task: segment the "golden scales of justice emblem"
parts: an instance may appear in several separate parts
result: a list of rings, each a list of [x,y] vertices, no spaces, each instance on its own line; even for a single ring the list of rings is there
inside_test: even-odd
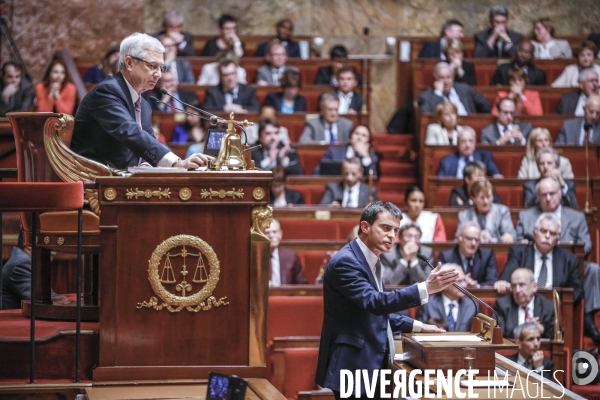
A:
[[[157,310],[166,309],[171,312],[179,312],[183,309],[192,312],[205,311],[215,307],[229,304],[225,297],[217,300],[212,294],[219,280],[220,268],[219,261],[212,247],[200,238],[189,235],[178,235],[167,239],[156,247],[149,262],[148,277],[153,290],[158,297],[152,297],[148,300],[137,304],[137,308],[153,308]],[[171,259],[181,258],[182,262],[180,271],[181,281],[177,280]],[[195,269],[191,281],[187,280],[191,271],[188,268],[188,259],[197,260]],[[208,273],[205,262],[205,258],[208,264]],[[164,302],[159,304],[159,297]],[[191,248],[195,249],[199,252],[194,252]],[[162,268],[159,272],[163,258]],[[166,285],[172,290],[167,290]]]

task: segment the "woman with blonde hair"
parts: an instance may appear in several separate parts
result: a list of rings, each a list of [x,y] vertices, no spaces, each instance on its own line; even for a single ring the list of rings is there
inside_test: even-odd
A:
[[[555,30],[554,25],[550,18],[547,17],[536,20],[534,24],[533,37],[536,39],[531,41],[534,46],[534,59],[568,59],[572,58],[572,50],[567,40],[554,39]]]
[[[463,128],[458,125],[458,119],[457,108],[453,103],[446,101],[437,105],[434,112],[437,122],[428,125],[426,132],[425,145],[456,145],[457,143],[458,132]]]
[[[448,39],[444,46],[444,54],[454,73],[454,81],[456,82],[465,83],[472,86],[476,86],[477,82],[474,63],[464,61],[464,51],[462,41],[455,39]]]
[[[518,174],[518,179],[539,179],[541,175],[538,169],[536,161],[536,154],[541,148],[552,147],[552,141],[550,133],[548,129],[539,127],[532,130],[528,138],[526,146],[526,154],[522,161]],[[566,158],[560,155],[560,166],[561,176],[565,179],[573,179],[574,175],[570,161]]]
[[[595,59],[598,49],[594,42],[587,40],[581,43],[581,45],[574,49],[573,54],[578,63],[569,65],[565,68],[561,74],[551,85],[553,87],[570,87],[579,88],[579,72],[588,68],[593,68],[600,77],[600,65],[595,63]]]

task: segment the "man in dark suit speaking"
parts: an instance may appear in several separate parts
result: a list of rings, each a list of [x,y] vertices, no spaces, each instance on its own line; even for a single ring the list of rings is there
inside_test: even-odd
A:
[[[340,370],[366,370],[371,377],[375,369],[386,368],[394,353],[393,333],[404,332],[444,332],[439,328],[416,321],[411,318],[394,314],[396,312],[426,303],[430,295],[439,292],[459,278],[455,270],[441,270],[441,264],[432,271],[426,281],[401,290],[385,292],[382,284],[380,254],[389,252],[393,247],[402,216],[401,212],[393,203],[377,201],[366,206],[361,216],[359,236],[339,251],[331,260],[325,270],[323,281],[324,317],[315,383],[332,390],[336,399],[340,398],[341,383]],[[361,395],[365,395],[365,382],[361,382]],[[376,389],[374,398],[379,398],[380,390]],[[350,388],[353,397],[356,391]]]
[[[71,148],[74,152],[98,162],[122,169],[138,165],[143,161],[153,166],[195,169],[206,164],[211,157],[196,153],[183,161],[157,140],[151,127],[151,119],[152,113],[150,104],[141,97],[141,93],[153,88],[162,74],[164,63],[164,47],[158,40],[146,34],[135,33],[122,40],[120,47],[119,72],[114,77],[110,77],[99,84],[83,98],[76,115]]]

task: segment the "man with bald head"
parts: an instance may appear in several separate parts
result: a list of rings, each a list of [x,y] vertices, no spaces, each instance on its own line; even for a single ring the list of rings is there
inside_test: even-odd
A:
[[[498,85],[507,86],[509,85],[508,72],[512,69],[522,69],[525,73],[527,77],[527,85],[537,85],[542,86],[546,85],[546,76],[545,72],[539,69],[532,63],[534,50],[534,45],[529,41],[527,40],[520,43],[517,47],[516,53],[511,62],[500,65],[493,76],[490,85]]]
[[[463,171],[465,166],[470,163],[476,161],[480,161],[487,167],[487,177],[502,177],[502,176],[494,161],[492,154],[490,152],[476,149],[476,134],[473,128],[465,126],[458,132],[457,147],[457,151],[445,157],[441,160],[438,173],[438,177],[455,177],[459,179],[463,179]]]
[[[477,113],[491,113],[491,106],[488,100],[481,94],[474,91],[467,83],[458,83],[454,81],[454,73],[450,65],[446,62],[440,62],[435,65],[433,74],[434,78],[433,88],[427,90],[419,96],[418,101],[422,113],[434,113],[436,106],[443,101],[449,101],[454,104],[457,108],[458,115],[465,115]]]
[[[595,95],[600,95],[599,75],[593,68],[587,68],[580,71],[578,79],[579,91],[575,93],[563,94],[556,110],[556,114],[573,115],[580,117],[584,117],[584,107],[589,97]]]
[[[552,301],[537,293],[538,286],[532,270],[525,268],[517,268],[512,274],[510,278],[511,293],[498,299],[495,304],[494,308],[498,316],[498,326],[502,327],[504,337],[509,338],[513,337],[513,332],[516,327],[524,323],[532,323],[538,326],[544,338],[552,339],[554,332],[554,310]]]
[[[566,144],[569,145],[579,145],[584,146],[586,139],[591,143],[600,143],[600,96],[594,95],[590,95],[583,109],[584,116],[564,121],[559,133],[556,143],[558,145]]]

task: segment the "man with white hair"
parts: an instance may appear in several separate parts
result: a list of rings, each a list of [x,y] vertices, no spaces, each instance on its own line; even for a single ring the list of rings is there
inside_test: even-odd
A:
[[[578,78],[579,91],[575,93],[563,94],[556,110],[556,114],[573,115],[580,117],[584,117],[584,106],[587,102],[588,98],[593,95],[600,95],[599,75],[593,68],[587,68],[580,71]]]
[[[164,71],[164,46],[156,39],[143,33],[135,33],[122,40],[120,47],[119,71],[115,76],[109,77],[94,88],[84,97],[77,111],[71,147],[74,152],[103,164],[122,169],[138,165],[143,162],[153,166],[195,169],[206,164],[211,157],[196,153],[182,161],[155,137],[151,124],[152,113],[150,104],[141,97],[142,92],[152,90]]]
[[[457,151],[445,157],[440,161],[440,165],[438,173],[438,177],[455,177],[459,179],[463,179],[463,171],[466,165],[475,161],[480,161],[487,167],[487,177],[501,178],[502,176],[494,161],[492,154],[490,152],[476,149],[476,134],[473,128],[465,126],[458,132],[457,147]]]
[[[449,101],[456,106],[458,115],[464,115],[478,113],[490,113],[492,110],[490,103],[483,95],[474,91],[467,83],[455,83],[454,78],[454,73],[450,65],[446,62],[440,62],[435,65],[433,74],[434,78],[433,88],[428,89],[418,97],[418,103],[422,113],[434,113],[436,106],[443,101]]]
[[[564,121],[555,144],[579,145],[584,147],[586,139],[590,143],[600,143],[600,96],[594,95],[590,95],[583,109],[584,113],[583,117],[578,117]]]
[[[158,37],[165,34],[170,36],[175,40],[177,48],[177,57],[188,56],[195,56],[193,37],[191,34],[182,30],[184,21],[184,15],[177,11],[168,11],[163,18],[163,30],[152,36]]]

